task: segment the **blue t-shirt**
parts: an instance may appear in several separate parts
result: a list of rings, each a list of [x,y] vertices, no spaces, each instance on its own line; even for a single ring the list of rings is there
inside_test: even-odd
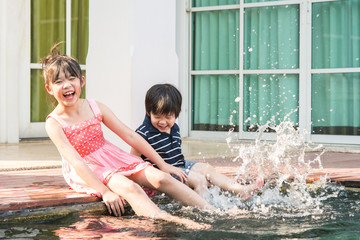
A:
[[[175,123],[171,130],[170,134],[163,132],[161,132],[152,125],[150,118],[147,114],[141,126],[136,129],[136,132],[142,136],[155,150],[163,159],[167,163],[172,165],[176,167],[184,167],[185,165],[184,157],[182,153],[181,146],[181,139],[179,130],[179,126]],[[154,167],[158,167],[143,155],[141,155],[141,158],[146,161],[148,161],[152,163]]]

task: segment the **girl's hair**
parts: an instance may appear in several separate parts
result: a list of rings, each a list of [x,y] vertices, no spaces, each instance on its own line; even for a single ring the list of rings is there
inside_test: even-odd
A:
[[[149,116],[150,113],[157,114],[175,114],[176,119],[179,115],[181,110],[182,98],[181,94],[176,87],[170,84],[156,84],[149,89],[146,94],[145,100],[145,104],[146,112]]]
[[[61,71],[64,71],[65,73],[75,77],[79,78],[81,83],[82,83],[82,74],[80,66],[78,62],[73,58],[66,55],[61,54],[58,46],[64,42],[59,42],[54,45],[51,49],[51,54],[41,59],[43,76],[45,81],[45,84],[49,84],[51,82],[49,81],[54,82],[58,77]]]

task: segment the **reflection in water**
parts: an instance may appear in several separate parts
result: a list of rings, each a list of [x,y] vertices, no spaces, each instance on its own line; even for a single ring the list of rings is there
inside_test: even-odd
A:
[[[330,237],[337,236],[346,239],[358,239],[360,235],[360,192],[346,190],[338,186],[324,186],[312,193],[314,198],[319,199],[319,204],[312,207],[302,208],[285,203],[284,200],[263,203],[264,196],[257,196],[245,204],[238,206],[233,201],[234,207],[214,213],[205,212],[189,207],[179,207],[173,202],[160,206],[175,215],[195,220],[201,223],[210,224],[212,228],[204,230],[194,230],[169,222],[133,216],[119,218],[108,216],[97,216],[84,214],[79,217],[78,221],[66,227],[60,227],[55,231],[55,235],[62,239],[181,239],[269,239],[302,238]]]
[[[119,218],[108,216],[94,216],[86,214],[81,216],[82,220],[73,224],[68,227],[62,227],[54,232],[55,234],[61,238],[59,239],[75,239],[81,237],[81,238],[96,239],[130,239],[134,238],[145,239],[149,238],[154,239],[164,237],[178,237],[178,233],[176,231],[177,227],[175,224],[159,220],[154,220],[147,218],[140,218],[135,216],[131,217],[123,217]]]
[[[195,230],[169,222],[134,216],[121,217],[101,216],[88,214],[72,215],[54,222],[49,222],[41,224],[0,225],[0,239],[292,239],[296,238],[313,239],[360,239],[360,194],[356,191],[346,190],[338,186],[323,186],[312,193],[313,197],[319,199],[319,205],[307,209],[287,204],[283,204],[284,200],[279,201],[275,200],[271,203],[262,203],[263,196],[257,196],[245,204],[238,207],[233,201],[234,207],[214,213],[205,212],[187,207],[179,207],[177,203],[171,202],[166,204],[160,206],[175,215],[194,220],[201,223],[210,224],[212,228],[204,230]]]

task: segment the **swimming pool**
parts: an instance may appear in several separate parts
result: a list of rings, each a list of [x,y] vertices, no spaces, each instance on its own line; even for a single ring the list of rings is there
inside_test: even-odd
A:
[[[176,215],[210,225],[210,229],[196,230],[188,229],[182,226],[169,222],[139,217],[132,215],[119,218],[110,216],[102,216],[83,213],[75,213],[55,221],[30,224],[22,224],[0,225],[0,239],[7,239],[145,239],[271,239],[360,239],[360,193],[357,191],[344,189],[343,187],[327,185],[311,193],[314,205],[299,205],[291,203],[286,194],[277,192],[270,189],[255,197],[245,204],[238,202],[236,198],[227,196],[214,190],[213,195],[218,194],[222,196],[215,196],[218,207],[221,203],[226,205],[222,210],[216,213],[203,212],[196,209],[181,206],[174,202],[165,203],[160,207]]]
[[[43,222],[15,224],[0,224],[0,239],[169,239],[343,239],[360,239],[360,192],[356,189],[348,189],[321,179],[309,185],[306,180],[306,176],[314,165],[321,168],[320,158],[313,159],[308,161],[304,159],[304,153],[308,147],[303,139],[303,135],[293,128],[292,124],[283,123],[275,130],[279,134],[276,142],[255,141],[251,146],[239,146],[233,151],[238,151],[238,157],[232,160],[236,162],[240,158],[238,173],[236,177],[238,181],[248,178],[253,174],[262,174],[267,178],[267,182],[261,192],[246,202],[241,202],[237,197],[213,187],[206,196],[207,200],[218,208],[218,212],[208,212],[183,206],[166,198],[160,205],[161,208],[177,216],[197,221],[208,227],[202,230],[187,228],[170,222],[139,217],[130,214],[120,218],[109,216],[80,213],[75,213],[55,220]]]

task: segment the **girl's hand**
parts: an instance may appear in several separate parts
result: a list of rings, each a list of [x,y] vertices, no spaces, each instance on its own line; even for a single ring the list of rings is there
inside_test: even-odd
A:
[[[183,181],[183,183],[187,181],[187,176],[184,171],[179,168],[173,166],[169,164],[164,164],[166,165],[162,166],[161,170],[167,173],[175,175],[179,178],[182,183]]]
[[[121,214],[125,211],[124,207],[126,203],[125,199],[113,192],[109,190],[102,195],[102,198],[109,212],[109,214],[113,214],[116,216],[121,216]]]

